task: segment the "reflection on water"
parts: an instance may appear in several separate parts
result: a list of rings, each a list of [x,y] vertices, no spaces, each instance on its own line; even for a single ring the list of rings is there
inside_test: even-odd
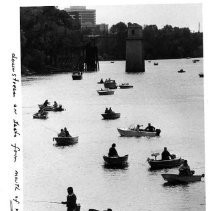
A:
[[[177,173],[178,168],[156,171],[150,171],[146,159],[154,152],[161,153],[165,145],[171,153],[188,160],[189,165],[196,170],[196,174],[204,174],[204,122],[203,99],[203,81],[199,78],[198,73],[202,72],[202,60],[194,65],[190,59],[182,59],[180,60],[160,60],[158,66],[154,66],[153,63],[145,63],[146,72],[142,74],[125,74],[125,61],[118,61],[113,64],[109,62],[100,62],[100,72],[84,73],[82,81],[73,81],[70,73],[42,76],[36,76],[24,77],[22,81],[23,106],[24,176],[24,209],[28,211],[57,211],[66,210],[65,206],[57,204],[37,203],[30,204],[29,200],[44,201],[63,201],[66,197],[66,190],[67,186],[73,186],[81,207],[81,211],[93,208],[104,210],[109,207],[116,211],[127,211],[150,210],[163,211],[196,210],[205,210],[205,182],[198,182],[183,186],[167,186],[160,173]],[[148,137],[131,138],[120,137],[117,128],[122,127],[127,127],[132,124],[141,124],[145,126],[150,122],[156,127],[161,129],[160,137],[146,138]],[[120,155],[129,154],[129,165],[124,169],[112,169],[104,167],[103,155],[107,153],[112,143],[116,143],[117,150]],[[55,100],[64,106],[65,111],[57,113],[49,112],[49,118],[45,121],[32,119],[32,115],[38,110],[38,105],[47,99],[51,102]],[[117,89],[113,95],[100,97],[96,91],[104,85],[96,83],[101,79],[114,78],[118,84],[127,82],[133,85],[133,89]],[[68,127],[70,134],[79,136],[79,142],[73,146],[63,147],[56,147],[51,139],[57,135],[60,128]],[[101,115],[107,107],[111,107],[122,115],[119,119],[112,121],[103,121]],[[185,70],[184,74],[176,73],[181,68]]]

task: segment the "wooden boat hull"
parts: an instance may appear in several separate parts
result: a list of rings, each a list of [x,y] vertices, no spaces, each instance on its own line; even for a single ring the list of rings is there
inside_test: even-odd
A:
[[[97,91],[99,95],[113,95],[114,93],[114,91],[112,90],[105,91],[107,90],[105,90],[101,91],[103,90],[99,90]]]
[[[181,176],[177,174],[161,174],[164,180],[165,180],[170,183],[185,183],[194,182],[201,181],[201,178],[205,176],[203,175],[199,175],[185,176]]]
[[[76,137],[55,137],[54,136],[53,141],[56,141],[56,144],[59,145],[63,146],[68,145],[74,144],[78,142],[78,136]]]
[[[133,88],[133,86],[131,85],[119,85],[120,89],[126,89]]]
[[[111,119],[116,119],[120,118],[120,113],[103,113],[105,114],[101,114],[103,118],[109,120],[107,119],[113,120]]]
[[[63,111],[65,110],[61,107],[56,107],[56,108],[52,106],[48,106],[44,107],[43,105],[39,105],[39,108],[44,110],[45,111],[56,111],[54,112],[59,111]]]
[[[75,80],[81,80],[82,79],[82,75],[72,75],[72,79]]]
[[[160,160],[148,159],[148,162],[151,167],[151,169],[156,169],[171,168],[180,166],[184,161],[184,160],[180,158],[178,159],[164,160]]]
[[[187,71],[176,71],[179,73],[185,73]]]
[[[105,162],[106,165],[115,166],[122,166],[127,164],[128,159],[128,155],[124,155],[126,156],[118,157],[113,157],[103,156],[103,158]]]
[[[156,132],[160,129],[155,129],[157,130],[153,132],[151,132],[143,130],[137,131],[129,129],[117,128],[117,129],[121,136],[128,137],[140,137],[145,136],[152,137],[159,136],[160,132]]]
[[[35,114],[34,114],[33,117],[35,119],[47,119],[49,117],[46,115],[39,116]]]
[[[205,74],[201,73],[200,72],[199,77],[204,77],[204,75]]]
[[[97,82],[97,84],[104,84],[104,82]]]

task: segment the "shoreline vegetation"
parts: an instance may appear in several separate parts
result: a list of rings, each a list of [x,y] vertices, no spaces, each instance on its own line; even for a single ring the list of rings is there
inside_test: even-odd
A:
[[[98,57],[99,61],[110,61],[125,60],[127,32],[128,24],[121,22],[111,26],[109,32],[101,32],[96,29],[92,31],[89,29],[81,29],[79,19],[74,19],[65,11],[52,6],[48,6],[44,7],[20,7],[20,25],[21,47],[21,75],[47,74],[63,72],[73,72],[77,67],[81,59],[81,51],[83,51],[85,47],[85,36],[93,34],[100,36],[96,39],[96,45],[98,49]],[[203,32],[191,32],[189,28],[172,27],[171,25],[167,25],[160,29],[155,25],[144,25],[142,28],[143,34],[144,56],[145,60],[170,59],[195,58],[203,58]],[[86,61],[84,57],[82,61]]]

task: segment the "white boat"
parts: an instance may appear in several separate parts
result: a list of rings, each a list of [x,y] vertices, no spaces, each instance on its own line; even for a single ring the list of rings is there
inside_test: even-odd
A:
[[[161,131],[160,129],[157,129],[153,132],[148,131],[144,130],[140,130],[138,131],[133,129],[125,128],[117,128],[117,129],[121,136],[128,137],[138,137],[147,136],[152,137],[159,136]]]
[[[74,144],[78,142],[78,136],[76,137],[55,137],[54,136],[53,141],[56,141],[57,145],[61,145],[61,146]]]
[[[105,89],[100,89],[102,90],[97,90],[98,94],[101,95],[113,95],[114,93],[114,91],[113,90]]]

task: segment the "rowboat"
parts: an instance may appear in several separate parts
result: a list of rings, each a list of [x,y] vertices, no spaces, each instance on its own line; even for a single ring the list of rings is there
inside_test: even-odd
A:
[[[97,90],[98,94],[101,95],[113,95],[114,93],[114,91],[113,90],[105,89],[103,90]]]
[[[74,144],[78,142],[78,136],[76,137],[55,137],[54,136],[53,141],[56,141],[57,145],[61,145],[62,146]]]
[[[117,166],[122,166],[127,164],[128,156],[129,155],[124,155],[126,156],[118,157],[113,157],[103,156],[103,158],[105,162],[106,165]]]
[[[131,85],[128,84],[130,83],[122,83],[122,84],[118,86],[122,89],[126,89],[133,88],[133,86]]]
[[[199,77],[204,77],[204,75],[205,74],[201,73],[200,72]]]
[[[51,106],[45,106],[42,104],[40,105],[38,105],[40,109],[43,109],[45,111],[55,111],[55,112],[59,111],[63,111],[64,109],[64,107],[63,109],[61,105],[57,107]]]
[[[36,119],[47,119],[49,117],[46,115],[41,115],[37,113],[33,115],[33,118]]]
[[[185,176],[181,176],[177,174],[161,174],[164,180],[168,181],[170,183],[187,183],[192,182],[201,181],[201,178],[205,176],[204,174],[200,175],[195,175]]]
[[[176,72],[181,73],[187,72],[182,69],[180,69],[180,70]]]
[[[105,80],[104,85],[105,88],[113,89],[117,89],[117,85],[115,81],[116,80],[107,79],[109,80]]]
[[[199,59],[195,59],[191,61],[193,61],[193,63],[195,63],[201,61]]]
[[[184,160],[180,158],[168,160],[156,160],[148,158],[148,160],[147,160],[149,164],[151,167],[151,169],[156,169],[171,168],[180,166],[184,161]]]
[[[82,78],[82,72],[78,72],[80,71],[76,72],[73,72],[72,77],[73,80],[81,80]]]
[[[152,137],[159,136],[161,131],[160,129],[157,129],[153,132],[148,131],[144,130],[143,129],[138,131],[133,129],[125,128],[117,128],[117,129],[121,136],[128,137],[140,137],[145,136]]]
[[[154,65],[158,65],[157,61],[156,63],[155,61]]]
[[[107,113],[101,114],[104,119],[115,119],[120,118],[120,113],[110,112],[111,113]]]

